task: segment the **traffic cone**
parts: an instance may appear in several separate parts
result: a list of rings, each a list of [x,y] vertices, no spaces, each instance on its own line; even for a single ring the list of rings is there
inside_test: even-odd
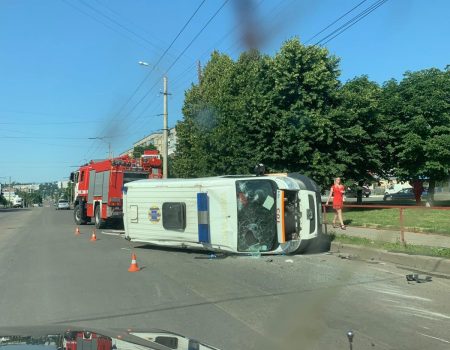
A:
[[[94,229],[90,239],[90,241],[96,241],[97,240],[96,236],[95,229]]]
[[[78,226],[75,231],[75,235],[80,235],[80,231]]]
[[[135,253],[132,253],[131,262],[131,264],[128,270],[128,272],[138,272],[140,270],[137,263],[136,258],[136,257]]]

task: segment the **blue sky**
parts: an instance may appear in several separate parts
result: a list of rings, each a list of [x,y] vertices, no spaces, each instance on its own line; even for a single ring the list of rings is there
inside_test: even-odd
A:
[[[162,129],[162,85],[161,72],[166,70],[222,4],[224,0],[206,0],[191,22],[154,70],[138,65],[138,61],[156,63],[184,24],[201,2],[197,0],[155,1],[139,0],[0,0],[0,183],[10,176],[13,180],[23,182],[42,182],[66,179],[75,166],[89,159],[106,157],[110,140],[115,155],[130,148],[133,142],[150,133]],[[379,84],[391,78],[400,79],[405,71],[437,67],[443,69],[449,63],[450,49],[449,0],[389,0],[348,30],[325,45],[331,53],[341,58],[342,82],[364,73]],[[285,40],[297,35],[304,42],[363,0],[253,0],[256,7],[251,13],[261,32],[270,33],[261,47],[262,52],[274,54]],[[235,0],[230,0],[169,71],[169,123],[171,127],[182,117],[181,110],[185,91],[197,78],[196,61],[206,62],[211,51],[215,48],[236,58],[243,49],[239,39],[239,28],[227,35],[240,21]],[[377,0],[367,0],[353,12],[310,43],[314,43]],[[135,95],[132,94],[147,75],[147,79]],[[92,140],[88,138],[109,136],[105,140]]]

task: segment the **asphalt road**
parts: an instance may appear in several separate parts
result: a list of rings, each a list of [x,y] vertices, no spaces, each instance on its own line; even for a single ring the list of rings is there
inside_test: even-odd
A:
[[[158,249],[140,244],[131,244],[116,235],[98,232],[99,241],[89,242],[92,226],[81,226],[81,235],[75,236],[71,211],[58,211],[46,207],[8,212],[0,211],[0,326],[27,325],[54,323],[67,323],[90,327],[160,328],[190,336],[224,349],[348,349],[347,330],[352,329],[355,333],[353,349],[448,349],[450,345],[450,305],[449,300],[450,280],[433,277],[432,283],[408,284],[405,279],[407,271],[388,264],[343,259],[334,254],[317,254],[300,256],[248,257],[226,256],[208,260],[208,254],[180,250]],[[135,250],[142,272],[128,273],[131,249]]]

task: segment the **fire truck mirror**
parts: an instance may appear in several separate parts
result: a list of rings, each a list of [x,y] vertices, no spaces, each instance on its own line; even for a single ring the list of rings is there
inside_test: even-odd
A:
[[[73,172],[71,172],[70,175],[70,181],[74,182],[74,180],[75,176]]]

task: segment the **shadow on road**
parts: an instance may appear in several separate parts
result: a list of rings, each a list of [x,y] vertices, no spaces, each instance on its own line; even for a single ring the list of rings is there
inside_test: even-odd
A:
[[[8,212],[25,211],[29,211],[32,209],[30,208],[0,208],[0,212]]]
[[[170,252],[177,253],[181,253],[189,255],[195,254],[200,256],[193,257],[195,259],[210,259],[211,255],[215,255],[215,258],[224,258],[228,256],[228,254],[216,252],[208,251],[197,249],[169,247],[165,247],[148,244],[143,244],[145,245],[140,245],[135,247],[135,249],[147,249],[157,251]]]

